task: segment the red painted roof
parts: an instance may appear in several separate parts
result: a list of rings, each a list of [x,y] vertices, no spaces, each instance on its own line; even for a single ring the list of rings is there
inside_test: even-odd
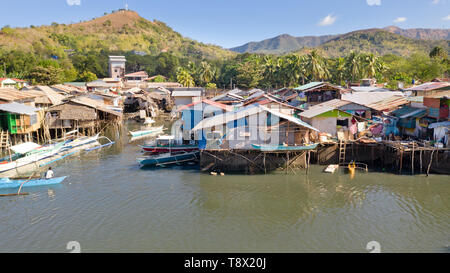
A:
[[[200,103],[205,103],[219,108],[226,111],[232,111],[234,107],[220,103],[206,99],[202,99],[204,100],[199,101],[186,105],[183,106],[176,110],[179,112],[186,109],[191,107]]]
[[[144,71],[137,71],[139,72],[129,73],[131,74],[126,74],[125,77],[148,77],[148,74]]]
[[[1,82],[7,79],[10,79],[17,82],[26,82],[28,81],[14,78],[0,78],[0,82]]]

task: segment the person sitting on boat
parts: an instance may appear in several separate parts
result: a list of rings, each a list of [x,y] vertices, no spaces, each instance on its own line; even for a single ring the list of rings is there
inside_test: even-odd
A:
[[[53,172],[51,167],[50,166],[48,170],[45,174],[45,179],[50,179],[54,177],[54,172]]]

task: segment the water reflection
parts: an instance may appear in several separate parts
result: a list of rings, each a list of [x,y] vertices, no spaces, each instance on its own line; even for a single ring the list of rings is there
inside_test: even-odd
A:
[[[69,176],[61,185],[26,189],[31,194],[26,197],[0,199],[0,252],[16,251],[33,252],[65,252],[67,241],[79,241],[84,252],[366,252],[366,243],[375,240],[381,243],[383,252],[443,252],[448,250],[450,222],[450,190],[448,176],[400,176],[389,174],[356,172],[352,180],[348,174],[324,174],[321,167],[313,166],[308,175],[301,171],[296,175],[275,174],[250,176],[238,175],[213,176],[199,173],[198,167],[180,166],[169,168],[140,169],[135,159],[140,153],[139,145],[150,139],[130,143],[126,131],[140,124],[131,124],[115,137],[116,144],[111,147],[86,153],[59,161],[54,168],[55,174]]]

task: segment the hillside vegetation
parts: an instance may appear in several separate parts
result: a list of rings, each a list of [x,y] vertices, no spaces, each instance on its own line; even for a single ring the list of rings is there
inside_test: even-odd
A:
[[[245,53],[247,52],[251,53],[268,54],[284,54],[295,51],[301,48],[306,47],[316,47],[333,38],[337,36],[334,35],[316,36],[294,37],[288,34],[284,34],[273,38],[264,40],[260,42],[251,42],[239,47],[231,48],[230,50],[241,53]]]
[[[380,55],[392,54],[402,56],[408,56],[414,53],[429,53],[434,47],[439,46],[448,51],[450,42],[441,40],[436,41],[424,40],[420,40],[403,37],[403,36],[378,29],[373,29],[371,30],[357,31],[336,37],[326,42],[318,47],[327,57],[341,57],[352,51],[368,52]]]
[[[200,58],[214,59],[234,56],[231,52],[216,46],[203,44],[184,37],[170,28],[164,22],[146,20],[133,11],[118,11],[87,22],[67,25],[54,23],[50,26],[45,26],[25,28],[3,28],[0,34],[0,46],[6,49],[12,49],[47,53],[61,57],[65,56],[64,50],[74,50],[78,52],[100,51],[130,51],[134,50],[141,51],[154,55],[164,52],[170,52],[177,56],[184,56],[188,55]]]
[[[413,53],[426,53],[436,46],[440,46],[448,50],[448,42],[450,35],[450,30],[446,29],[402,29],[393,26],[382,29],[377,29],[361,30],[339,35],[294,37],[286,34],[258,42],[251,42],[241,46],[229,49],[241,53],[274,54],[284,54],[292,52],[301,51],[305,52],[313,48],[321,49],[325,55],[332,57],[341,57],[352,50],[365,51],[377,54],[393,54],[401,56],[407,56]]]

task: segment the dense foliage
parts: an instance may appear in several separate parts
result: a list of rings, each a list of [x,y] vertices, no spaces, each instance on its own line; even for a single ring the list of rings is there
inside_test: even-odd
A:
[[[108,55],[125,55],[127,59],[127,72],[145,70],[150,76],[157,75],[153,81],[178,81],[186,86],[204,86],[210,88],[252,88],[256,87],[270,89],[295,86],[312,81],[324,80],[341,85],[368,77],[375,78],[380,82],[388,82],[388,87],[396,88],[399,81],[409,85],[413,80],[426,81],[438,77],[449,76],[448,46],[444,45],[431,48],[421,47],[422,51],[415,51],[418,43],[412,43],[406,38],[393,38],[384,32],[358,33],[333,39],[315,49],[310,49],[284,55],[249,54],[251,53],[236,54],[215,46],[202,44],[183,37],[161,22],[145,20],[132,12],[110,14],[87,22],[69,25],[60,25],[55,23],[50,26],[23,28],[3,27],[0,32],[0,77],[11,77],[29,79],[36,84],[50,84],[74,81],[90,81],[108,76]],[[375,45],[379,48],[395,46],[397,51],[393,54],[386,50],[374,51],[369,49]]]

